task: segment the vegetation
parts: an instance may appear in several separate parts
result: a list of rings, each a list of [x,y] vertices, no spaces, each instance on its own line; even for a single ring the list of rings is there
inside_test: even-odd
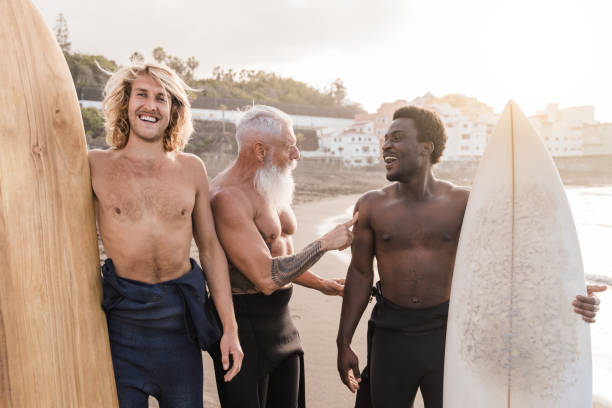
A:
[[[93,139],[103,137],[105,136],[104,124],[104,120],[102,115],[99,109],[91,107],[86,108],[81,108],[81,112],[86,133],[88,137]]]
[[[363,110],[360,105],[347,100],[347,90],[342,80],[338,78],[332,82],[327,90],[321,91],[303,82],[264,71],[223,69],[217,65],[213,70],[210,78],[196,78],[196,70],[201,63],[193,56],[184,59],[170,54],[160,46],[151,51],[152,59],[173,69],[193,88],[201,91],[196,96],[202,96],[193,104],[201,108],[218,109],[232,109],[253,103],[262,103],[276,106],[290,113],[350,117]],[[67,21],[61,13],[54,28],[56,38],[65,56],[75,85],[81,98],[94,94],[99,96],[108,79],[108,73],[116,70],[120,65],[104,56],[72,52]],[[211,151],[228,152],[235,152],[236,146],[233,137],[233,124],[216,122],[196,121],[195,125],[196,131],[187,149],[195,153]],[[104,137],[103,119],[101,114],[96,108],[82,108],[82,115],[89,146],[104,146]],[[295,129],[300,148],[314,151],[318,146],[318,141],[314,131],[306,129]],[[135,50],[128,59],[132,62],[143,62],[147,60],[143,54]]]
[[[277,74],[263,71],[223,69],[217,65],[213,70],[210,78],[196,78],[195,71],[201,63],[193,56],[184,59],[170,54],[161,47],[156,47],[151,54],[152,59],[168,66],[177,72],[188,84],[197,89],[201,89],[205,95],[219,99],[239,99],[271,104],[287,104],[342,108],[355,113],[362,111],[361,105],[346,100],[347,90],[342,80],[338,78],[330,84],[329,89],[322,91],[295,79],[282,77]],[[60,13],[54,29],[57,40],[65,55],[76,87],[103,89],[109,76],[99,68],[112,72],[118,68],[118,63],[103,56],[72,52],[67,22],[64,16]],[[131,62],[144,62],[147,58],[136,50],[129,58]]]

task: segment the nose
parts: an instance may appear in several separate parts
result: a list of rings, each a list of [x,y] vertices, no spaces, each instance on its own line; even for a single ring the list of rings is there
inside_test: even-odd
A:
[[[389,139],[387,139],[383,141],[381,148],[382,150],[386,150],[390,148],[391,144]]]
[[[290,157],[293,160],[297,160],[300,158],[300,154],[299,149],[295,146],[294,146],[291,152]]]
[[[157,106],[155,98],[156,97],[147,97],[144,103],[144,107],[149,111],[151,112],[155,112],[157,110]]]

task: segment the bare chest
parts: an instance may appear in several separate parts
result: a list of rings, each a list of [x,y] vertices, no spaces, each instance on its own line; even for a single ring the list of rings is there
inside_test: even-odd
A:
[[[110,173],[108,177],[99,177],[94,180],[94,188],[99,212],[117,221],[135,222],[152,219],[168,222],[190,220],[195,202],[195,191],[194,187],[174,173],[149,175],[124,172],[120,175]]]
[[[255,219],[255,223],[264,240],[275,256],[286,253],[287,240],[295,233],[297,226],[297,221],[295,215],[291,209],[287,209],[279,212],[265,204],[260,207]]]
[[[384,249],[409,249],[421,247],[430,249],[456,247],[458,240],[463,216],[463,212],[457,212],[455,209],[437,205],[408,206],[398,205],[390,208],[377,211],[372,221],[377,246]]]

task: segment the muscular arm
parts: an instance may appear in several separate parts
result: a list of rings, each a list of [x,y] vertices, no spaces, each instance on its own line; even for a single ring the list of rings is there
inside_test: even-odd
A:
[[[199,258],[207,279],[211,294],[223,326],[223,335],[221,342],[222,361],[225,369],[229,369],[229,361],[228,354],[232,355],[234,363],[231,369],[225,376],[225,380],[229,381],[240,371],[243,354],[238,340],[237,327],[233,307],[227,260],[217,237],[210,205],[210,196],[208,180],[204,165],[199,159],[193,158],[198,161],[194,164],[192,173],[196,179],[197,192],[193,215],[193,235],[199,251]]]
[[[342,296],[344,288],[344,279],[326,279],[316,274],[309,270],[307,270],[297,278],[293,280],[293,282],[302,286],[317,290],[327,295],[337,295]],[[293,245],[293,241],[291,237],[287,235],[286,239],[287,247],[287,253],[292,254],[294,250]]]
[[[271,265],[271,277],[274,283],[279,287],[281,287],[297,278],[305,272],[321,258],[324,253],[321,241],[317,240],[306,246],[300,253],[273,258]]]
[[[351,249],[352,257],[347,274],[337,341],[338,351],[338,369],[342,381],[352,392],[358,388],[356,381],[359,377],[358,359],[350,347],[353,335],[370,297],[373,280],[374,233],[370,225],[370,218],[369,209],[363,203],[364,197],[355,205],[355,211],[359,211],[359,218],[354,230],[354,238]],[[352,375],[348,371],[352,371]]]
[[[272,257],[268,247],[258,230],[254,221],[255,215],[249,205],[248,200],[241,192],[235,190],[217,193],[212,202],[216,226],[220,240],[232,264],[252,282],[258,290],[266,294],[270,294],[298,277],[306,271],[328,250],[344,247],[351,234],[348,230],[348,225],[339,226],[321,238],[308,245],[299,253],[281,257]]]

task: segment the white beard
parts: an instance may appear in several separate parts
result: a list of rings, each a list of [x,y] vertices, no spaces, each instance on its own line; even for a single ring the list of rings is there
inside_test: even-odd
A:
[[[257,192],[274,208],[279,212],[284,209],[289,208],[292,202],[295,184],[291,172],[297,165],[296,161],[292,161],[290,165],[283,169],[271,163],[267,163],[262,167],[256,171],[254,178],[254,186]]]

